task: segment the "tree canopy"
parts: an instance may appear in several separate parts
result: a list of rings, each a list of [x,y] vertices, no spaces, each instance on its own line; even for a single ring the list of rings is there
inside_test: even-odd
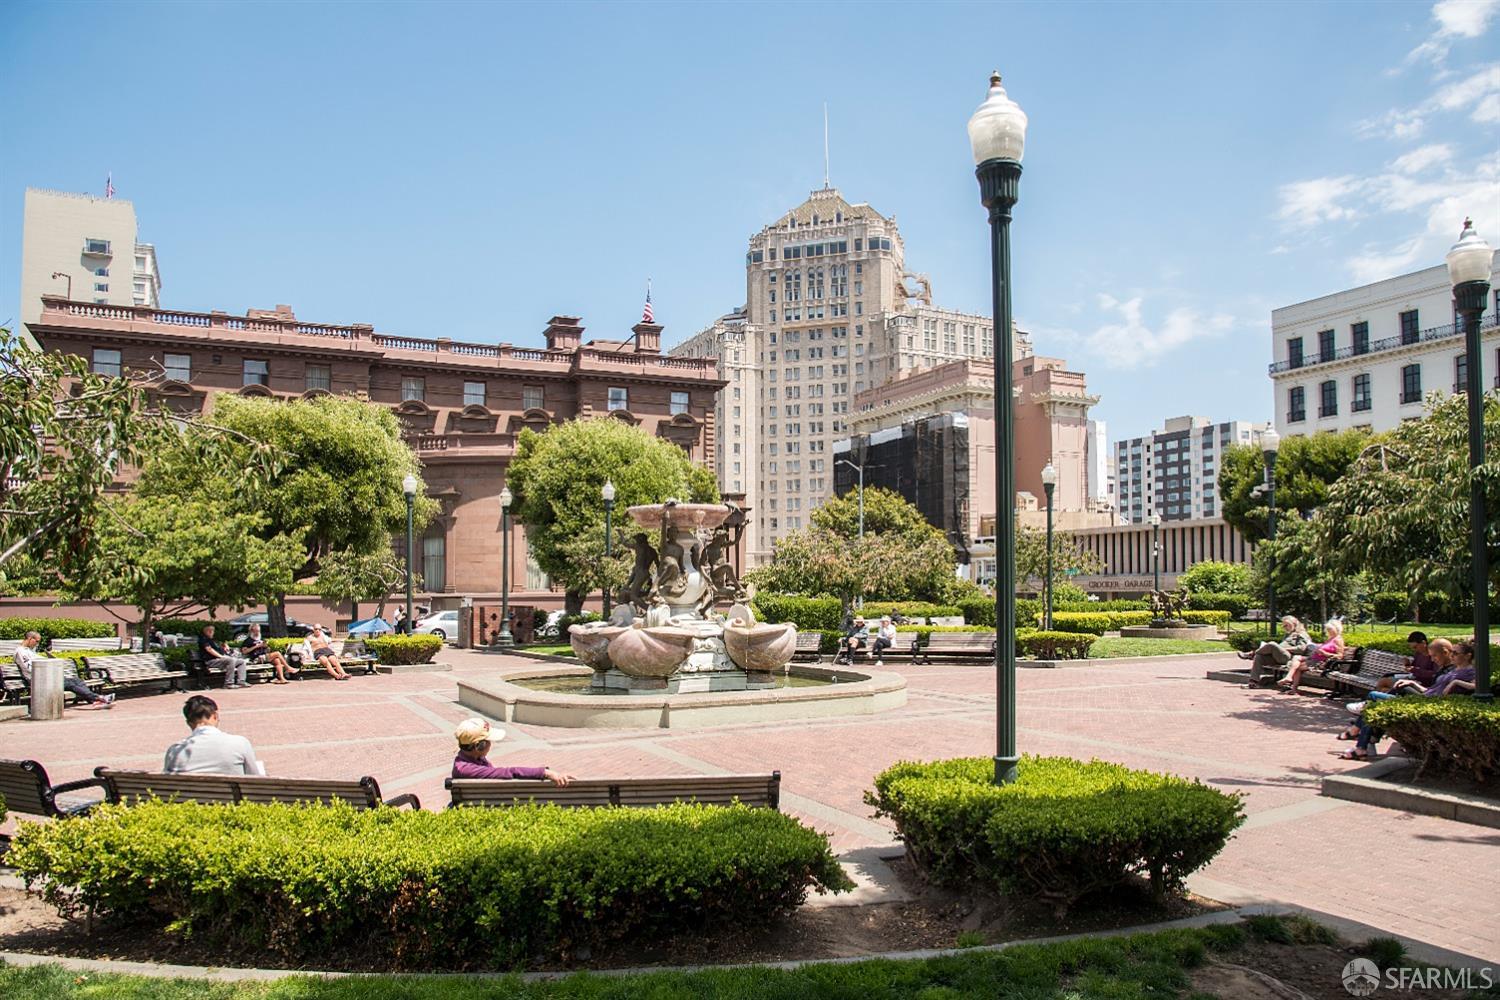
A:
[[[1337,433],[1282,438],[1275,467],[1276,479],[1275,499],[1279,515],[1294,512],[1309,516],[1328,499],[1330,486],[1346,472],[1371,438],[1364,432],[1354,430]],[[1263,492],[1256,496],[1255,490],[1264,483],[1264,458],[1259,446],[1235,445],[1224,454],[1218,480],[1222,515],[1248,542],[1259,542],[1267,536],[1268,498]]]
[[[1032,580],[1045,583],[1047,560],[1046,532],[1042,529],[1023,527],[1017,521],[1015,529],[1015,576],[1017,585],[1021,586]],[[1064,580],[1072,573],[1096,573],[1102,568],[1102,562],[1097,555],[1083,549],[1071,536],[1054,531],[1052,561],[1054,593],[1059,593],[1061,589],[1059,581]]]
[[[1250,567],[1244,564],[1215,561],[1203,561],[1193,565],[1178,576],[1178,585],[1191,591],[1213,593],[1250,593]]]
[[[686,502],[716,502],[721,498],[713,471],[694,464],[680,447],[617,419],[601,418],[566,422],[541,433],[526,429],[521,432],[506,478],[516,498],[512,514],[525,526],[529,550],[541,569],[566,588],[569,609],[577,611],[587,593],[601,583],[604,506],[601,490],[607,480],[616,488],[615,548],[622,551],[629,528],[625,512],[629,506],[661,502],[673,498]],[[578,540],[594,532],[601,555],[600,563],[577,559]]]

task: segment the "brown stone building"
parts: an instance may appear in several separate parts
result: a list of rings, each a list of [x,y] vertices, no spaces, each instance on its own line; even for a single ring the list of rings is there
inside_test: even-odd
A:
[[[206,412],[219,392],[290,400],[325,393],[361,395],[394,411],[407,430],[407,440],[422,461],[427,491],[442,503],[442,512],[418,542],[417,563],[432,593],[486,597],[499,593],[501,577],[500,490],[520,430],[539,429],[574,418],[605,417],[628,422],[682,446],[694,461],[712,466],[716,447],[715,400],[723,385],[713,360],[664,356],[660,350],[661,325],[641,323],[627,340],[583,340],[579,317],[556,316],[549,320],[542,349],[387,335],[367,325],[329,325],[301,321],[285,306],[240,316],[78,302],[46,295],[40,318],[27,326],[43,348],[88,358],[95,371],[111,374],[134,371],[160,373],[151,390],[166,407],[186,412]],[[559,607],[561,597],[528,559],[522,528],[515,526],[512,542],[512,595],[517,602]]]

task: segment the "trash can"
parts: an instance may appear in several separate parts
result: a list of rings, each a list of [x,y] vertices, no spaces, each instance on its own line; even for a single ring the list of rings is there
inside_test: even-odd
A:
[[[40,658],[33,661],[30,685],[30,718],[34,720],[56,720],[62,718],[64,702],[64,667],[68,661],[58,658]]]

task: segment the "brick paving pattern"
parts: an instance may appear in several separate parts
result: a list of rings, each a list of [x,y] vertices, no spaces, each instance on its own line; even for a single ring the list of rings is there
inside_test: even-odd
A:
[[[1177,661],[1021,671],[1017,685],[1021,751],[1097,758],[1199,778],[1223,789],[1245,793],[1248,822],[1197,882],[1200,891],[1300,905],[1482,958],[1500,960],[1500,831],[1318,797],[1320,777],[1355,766],[1331,757],[1343,707],[1311,697],[1290,697],[1204,680],[1207,662]],[[581,775],[621,775],[780,769],[787,811],[828,834],[836,852],[892,841],[890,826],[872,818],[862,796],[875,773],[896,760],[994,753],[993,672],[983,665],[895,666],[909,679],[909,705],[877,716],[729,726],[713,730],[571,730],[507,725],[508,736],[491,755],[496,762],[547,765]],[[456,704],[455,679],[535,663],[501,655],[449,651],[454,672],[364,677],[342,685],[315,678],[288,685],[215,692],[226,730],[248,736],[271,773],[300,776],[377,776],[385,793],[416,792],[426,808],[442,808],[455,722],[473,713]],[[69,710],[62,721],[0,723],[0,756],[42,760],[56,782],[84,777],[98,764],[155,769],[166,746],[186,733],[179,695],[124,696],[111,711]]]

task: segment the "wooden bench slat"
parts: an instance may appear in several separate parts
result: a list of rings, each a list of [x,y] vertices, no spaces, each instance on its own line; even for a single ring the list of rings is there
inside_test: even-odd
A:
[[[452,806],[511,806],[532,801],[572,807],[612,805],[639,807],[670,804],[676,801],[695,801],[705,804],[728,804],[736,799],[748,805],[779,808],[780,773],[768,774],[742,775],[695,775],[576,780],[565,786],[556,786],[547,781],[484,779],[447,779]]]
[[[149,797],[201,803],[302,803],[343,801],[359,809],[373,808],[382,805],[378,784],[373,778],[347,779],[305,779],[264,776],[203,774],[168,774],[134,771],[117,771],[101,766],[94,773],[107,782],[111,800],[133,801]]]

